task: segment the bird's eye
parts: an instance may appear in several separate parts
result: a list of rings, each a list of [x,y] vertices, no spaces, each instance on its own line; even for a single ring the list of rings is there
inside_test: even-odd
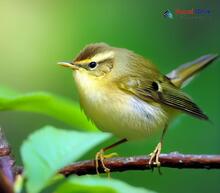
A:
[[[97,65],[97,63],[95,62],[90,62],[88,65],[90,69],[94,69]]]

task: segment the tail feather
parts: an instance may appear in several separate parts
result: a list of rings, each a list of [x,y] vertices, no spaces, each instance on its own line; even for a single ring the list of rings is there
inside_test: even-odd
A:
[[[205,55],[195,60],[182,65],[174,70],[167,74],[167,76],[176,87],[183,87],[189,81],[200,71],[210,64],[215,60],[218,58],[218,54],[207,54],[209,55]]]

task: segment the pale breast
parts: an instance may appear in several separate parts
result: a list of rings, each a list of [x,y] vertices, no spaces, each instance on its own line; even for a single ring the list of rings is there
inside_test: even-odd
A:
[[[82,79],[87,77],[77,76],[79,77],[75,76],[80,94],[81,105],[85,113],[96,125],[100,129],[106,132],[110,132],[119,137],[123,138],[134,139],[143,138],[149,136],[151,133],[160,129],[162,130],[167,122],[167,115],[160,106],[157,107],[151,104],[149,104],[134,96],[126,93],[116,88],[107,90],[98,86],[90,81],[86,80],[82,81]]]

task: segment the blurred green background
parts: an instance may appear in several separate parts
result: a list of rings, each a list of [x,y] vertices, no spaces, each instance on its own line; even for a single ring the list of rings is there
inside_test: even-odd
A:
[[[1,72],[0,79],[0,84],[25,92],[42,90],[51,92],[77,100],[78,98],[70,71],[59,67],[56,63],[60,61],[70,61],[87,43],[100,42],[105,42],[118,47],[125,47],[145,56],[158,65],[162,72],[166,73],[181,64],[208,53],[220,53],[220,1],[192,1],[188,0],[180,1],[127,0],[96,0],[92,1],[86,0],[59,1],[51,0],[45,1],[41,0],[37,1],[23,0],[18,1],[6,0],[0,0],[0,68]],[[184,115],[175,121],[166,136],[163,152],[178,151],[182,153],[209,154],[220,154],[220,121],[219,117],[220,97],[219,77],[220,67],[220,61],[213,64],[204,71],[189,85],[185,89],[204,110],[209,116],[213,124],[195,119]],[[162,193],[209,192],[215,193],[220,192],[220,172],[216,170],[188,170],[166,169],[162,168],[163,175],[159,175],[157,171],[153,172],[147,171],[134,171],[111,174],[115,178],[119,178],[133,185],[145,187]],[[71,127],[47,117],[31,113],[13,112],[0,112],[0,126],[3,127],[17,159],[20,163],[19,147],[28,134],[40,127],[49,124],[64,128]],[[128,143],[113,149],[124,156],[150,153],[158,141],[159,134],[151,138],[141,141]],[[211,15],[201,16],[186,16],[174,15],[174,20],[163,18],[163,12],[169,8],[174,14],[176,9],[190,9],[192,8],[210,9]],[[91,158],[98,149],[96,149],[84,158]],[[107,142],[101,146],[109,144],[116,139]]]

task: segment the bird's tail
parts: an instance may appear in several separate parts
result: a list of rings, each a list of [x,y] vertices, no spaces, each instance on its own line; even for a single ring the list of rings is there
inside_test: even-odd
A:
[[[191,81],[194,76],[195,75],[200,71],[210,64],[219,57],[218,56],[217,54],[207,54],[209,55],[205,55],[195,60],[182,65],[172,71],[166,75],[176,87],[180,88],[185,86],[187,83]]]

